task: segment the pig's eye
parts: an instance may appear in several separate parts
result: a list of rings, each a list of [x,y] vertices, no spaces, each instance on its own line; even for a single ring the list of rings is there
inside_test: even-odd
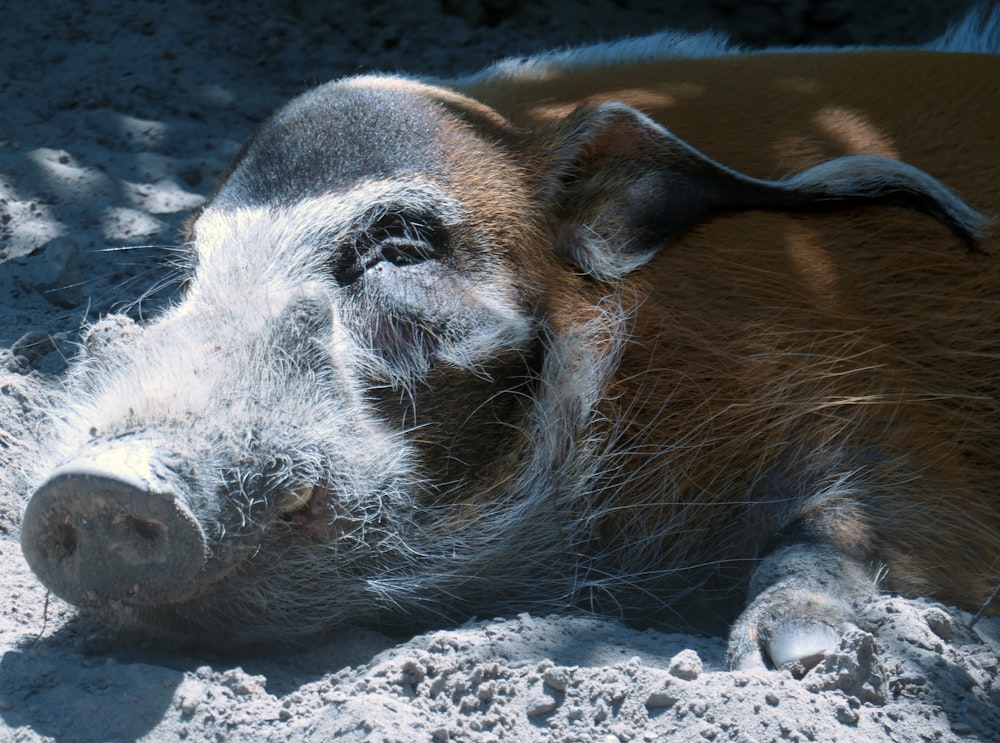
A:
[[[339,284],[345,286],[359,279],[366,271],[383,262],[400,268],[442,258],[447,249],[447,232],[443,225],[434,217],[387,213],[362,230],[358,230],[344,247],[338,251],[331,261],[332,273]]]

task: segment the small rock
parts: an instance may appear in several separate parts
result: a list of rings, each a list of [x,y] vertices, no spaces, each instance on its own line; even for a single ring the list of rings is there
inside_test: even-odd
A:
[[[836,714],[837,720],[843,724],[852,725],[856,725],[859,719],[859,715],[857,711],[851,707],[846,702],[838,705],[836,709]]]
[[[81,251],[79,245],[69,237],[58,237],[46,243],[44,251],[44,273],[35,284],[35,288],[53,304],[64,309],[69,309],[77,306],[82,302],[85,279]]]
[[[569,684],[570,674],[566,668],[557,667],[553,667],[546,670],[543,677],[545,682],[553,689],[559,692],[565,692]]]
[[[690,649],[686,649],[674,656],[671,660],[668,669],[670,674],[680,679],[689,681],[697,679],[701,674],[703,667],[702,662],[696,651]]]
[[[665,709],[671,707],[678,702],[680,698],[677,694],[670,691],[668,686],[665,686],[659,690],[650,693],[645,701],[645,706],[650,709]]]
[[[953,636],[953,624],[951,616],[940,607],[933,606],[927,609],[922,615],[929,628],[939,637],[946,642],[950,642]]]
[[[543,686],[537,685],[528,695],[526,703],[526,712],[529,717],[533,717],[543,715],[550,713],[556,709],[558,705],[558,700],[551,694],[546,691]]]
[[[867,703],[879,705],[885,704],[887,689],[885,674],[877,654],[877,649],[872,635],[859,629],[852,629],[844,633],[840,647],[828,653],[822,660],[803,680],[804,687],[813,692],[839,690],[848,695],[857,697]]]
[[[401,669],[401,673],[399,683],[408,685],[415,686],[422,682],[426,678],[427,672],[425,666],[417,659],[406,660]]]
[[[35,361],[56,349],[56,346],[51,336],[46,333],[31,331],[22,336],[12,344],[11,351],[13,355],[22,357],[30,363]]]
[[[178,705],[185,716],[192,716],[198,709],[206,694],[206,688],[204,684],[198,681],[189,679],[183,682],[177,690]]]

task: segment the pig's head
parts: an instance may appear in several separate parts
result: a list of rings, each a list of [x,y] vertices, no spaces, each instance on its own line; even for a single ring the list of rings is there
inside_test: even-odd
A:
[[[550,247],[552,233],[539,208],[538,163],[524,162],[524,140],[492,112],[457,96],[397,79],[366,78],[324,86],[284,108],[252,138],[191,228],[189,281],[178,303],[145,328],[104,320],[86,334],[85,352],[71,371],[41,483],[27,506],[21,539],[28,562],[52,592],[114,624],[214,642],[290,638],[350,622],[420,622],[498,596],[558,548],[553,504],[540,505],[569,451],[537,451],[535,412],[550,335],[543,320],[550,281],[581,282]]]
[[[920,172],[880,158],[844,158],[780,182],[754,181],[709,160],[633,109],[614,103],[587,105],[529,128],[514,127],[491,109],[449,91],[392,77],[364,77],[322,86],[287,105],[250,140],[192,227],[188,284],[178,303],[144,328],[104,321],[89,330],[85,352],[70,373],[41,476],[24,514],[21,545],[32,568],[54,593],[116,625],[219,644],[291,639],[349,623],[407,625],[538,603],[561,608],[645,571],[652,576],[663,537],[596,550],[599,511],[632,478],[612,452],[617,427],[602,406],[630,321],[622,310],[642,302],[622,279],[649,260],[665,242],[713,210],[895,199],[933,212],[967,238],[975,214]]]

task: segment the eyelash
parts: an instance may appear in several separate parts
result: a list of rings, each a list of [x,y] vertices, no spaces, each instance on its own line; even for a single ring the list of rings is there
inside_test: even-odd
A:
[[[387,213],[341,248],[337,249],[331,261],[332,273],[340,285],[345,286],[357,281],[366,271],[384,261],[398,267],[414,265],[430,260],[440,260],[447,252],[447,231],[436,219],[422,217],[409,217],[396,213]]]

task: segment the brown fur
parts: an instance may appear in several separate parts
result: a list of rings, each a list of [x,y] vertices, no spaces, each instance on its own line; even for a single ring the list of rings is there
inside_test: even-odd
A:
[[[105,548],[86,504],[108,501],[90,466],[44,482],[26,509],[22,544],[29,559],[74,601],[121,625],[247,642],[361,621],[411,627],[487,613],[589,606],[645,620],[699,623],[706,611],[683,617],[687,598],[733,619],[736,592],[750,586],[750,601],[730,633],[730,664],[739,667],[818,658],[876,588],[938,598],[975,612],[1000,584],[1000,273],[996,230],[972,246],[979,219],[926,175],[879,158],[830,159],[863,152],[901,160],[938,178],[984,214],[1000,216],[1000,150],[993,107],[1000,62],[995,56],[906,52],[762,53],[545,71],[537,66],[442,88],[395,77],[365,76],[324,85],[289,104],[255,135],[192,228],[193,275],[185,297],[116,353],[84,359],[73,374],[53,459],[61,463],[102,446],[125,457],[131,441],[166,441],[160,457],[187,442],[197,481],[151,499],[193,519],[174,519],[208,558],[177,557],[193,579],[167,581],[168,597],[106,575],[132,569]],[[441,218],[440,238],[407,235],[409,254],[376,230],[372,205],[413,226]],[[131,510],[132,490],[106,507],[108,528],[145,519]],[[80,558],[78,534],[95,538],[96,567]],[[913,209],[877,206],[886,186]],[[139,560],[143,581],[170,571]],[[722,168],[769,180],[807,171],[791,181],[762,184]],[[622,104],[640,109],[684,141]],[[72,516],[68,541],[59,509]]]
[[[811,528],[850,556],[871,564],[885,563],[889,590],[932,596],[977,611],[1000,582],[1000,373],[1000,272],[995,258],[966,254],[945,228],[922,215],[892,207],[808,216],[753,211],[711,219],[666,248],[647,266],[625,277],[617,289],[641,306],[618,374],[608,396],[606,416],[620,425],[627,450],[619,473],[633,479],[627,498],[653,505],[662,524],[685,521],[692,539],[757,540],[760,534],[781,525],[781,514],[751,500],[746,484],[773,469],[788,469],[788,450],[797,448],[803,479],[842,446],[854,448],[864,463],[865,506],[849,502],[804,514]],[[464,91],[528,130],[549,126],[584,101],[622,101],[642,110],[712,158],[757,177],[780,177],[842,154],[865,152],[902,159],[945,181],[975,207],[991,215],[1000,214],[1000,137],[992,110],[1000,59],[991,56],[879,51],[875,52],[772,54],[649,63],[535,79],[480,83]],[[547,286],[552,311],[577,312],[576,301],[591,304],[609,288],[582,278],[565,286],[561,275]],[[546,141],[534,142],[528,134],[527,167],[548,167]],[[627,539],[628,518],[605,529]],[[995,232],[981,244],[987,253],[1000,253]]]

